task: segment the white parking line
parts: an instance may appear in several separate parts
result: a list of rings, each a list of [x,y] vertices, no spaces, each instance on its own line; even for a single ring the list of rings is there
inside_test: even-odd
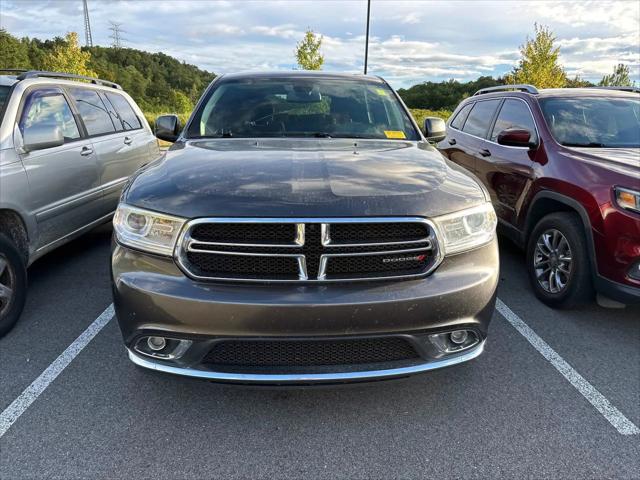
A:
[[[114,311],[113,304],[110,304],[101,315],[96,318],[82,334],[72,343],[3,411],[0,415],[0,437],[2,437],[7,431],[28,408],[70,363],[102,329],[114,317]]]
[[[562,376],[574,386],[622,435],[634,435],[640,433],[640,429],[613,405],[592,385],[583,377],[539,336],[516,314],[498,298],[496,308],[500,313],[521,335],[525,337],[534,348],[558,370]]]

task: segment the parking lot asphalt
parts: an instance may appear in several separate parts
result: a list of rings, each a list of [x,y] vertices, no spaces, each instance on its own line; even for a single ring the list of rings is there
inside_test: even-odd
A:
[[[228,477],[247,478],[434,478],[638,478],[640,467],[640,434],[624,435],[521,334],[499,312],[495,313],[485,354],[470,363],[402,380],[352,386],[287,389],[230,386],[142,371],[127,360],[115,319],[110,321],[28,407],[0,439],[0,479],[51,478],[148,478],[161,479]],[[106,225],[39,260],[31,267],[28,303],[17,328],[0,341],[0,412],[5,410],[111,303],[108,268],[110,229]],[[500,300],[633,425],[640,426],[640,309],[608,310],[593,304],[571,311],[555,311],[539,303],[530,291],[521,252],[502,239]]]

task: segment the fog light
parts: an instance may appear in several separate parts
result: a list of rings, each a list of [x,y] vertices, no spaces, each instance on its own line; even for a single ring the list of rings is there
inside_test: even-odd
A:
[[[466,341],[468,337],[468,332],[465,330],[457,330],[450,333],[450,339],[454,344],[459,345],[464,344]]]
[[[435,359],[445,355],[457,353],[472,348],[480,343],[480,338],[476,332],[472,330],[466,329],[464,330],[456,330],[448,332],[444,332],[435,334],[430,334],[428,337],[432,346],[433,346],[432,355]]]
[[[157,337],[151,336],[153,337],[148,337],[147,342],[149,348],[153,351],[159,351],[164,349],[166,345],[166,340],[162,337]]]

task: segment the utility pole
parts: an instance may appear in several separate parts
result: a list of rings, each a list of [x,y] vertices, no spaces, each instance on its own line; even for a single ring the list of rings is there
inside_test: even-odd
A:
[[[114,21],[108,21],[112,26],[108,28],[113,33],[109,36],[112,40],[111,46],[115,49],[121,49],[123,40],[122,35],[123,31],[121,28],[122,24],[113,22]]]
[[[367,75],[368,59],[369,33],[370,18],[370,14],[371,0],[367,0],[367,9],[366,32],[365,54],[364,65],[364,74]]]
[[[89,15],[88,4],[88,0],[83,0],[84,19],[85,39],[85,46],[89,47],[93,46],[91,29]]]

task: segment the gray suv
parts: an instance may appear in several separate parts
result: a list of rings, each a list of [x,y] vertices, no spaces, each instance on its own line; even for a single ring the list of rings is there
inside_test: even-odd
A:
[[[0,71],[0,99],[0,335],[6,333],[17,321],[25,301],[27,284],[26,267],[42,255],[111,218],[116,207],[123,187],[134,171],[160,156],[157,141],[138,106],[116,83],[61,73],[33,71]]]
[[[445,123],[429,120],[425,138],[394,91],[383,79],[367,76],[304,72],[223,75],[210,85],[183,130],[172,115],[157,119],[157,136],[175,143],[162,158],[140,170],[126,187],[114,219],[115,241],[111,263],[115,311],[132,362],[157,371],[226,382],[283,384],[349,382],[399,377],[469,361],[482,353],[494,307],[499,265],[495,233],[496,217],[488,194],[476,179],[448,161],[427,141],[442,138]]]

